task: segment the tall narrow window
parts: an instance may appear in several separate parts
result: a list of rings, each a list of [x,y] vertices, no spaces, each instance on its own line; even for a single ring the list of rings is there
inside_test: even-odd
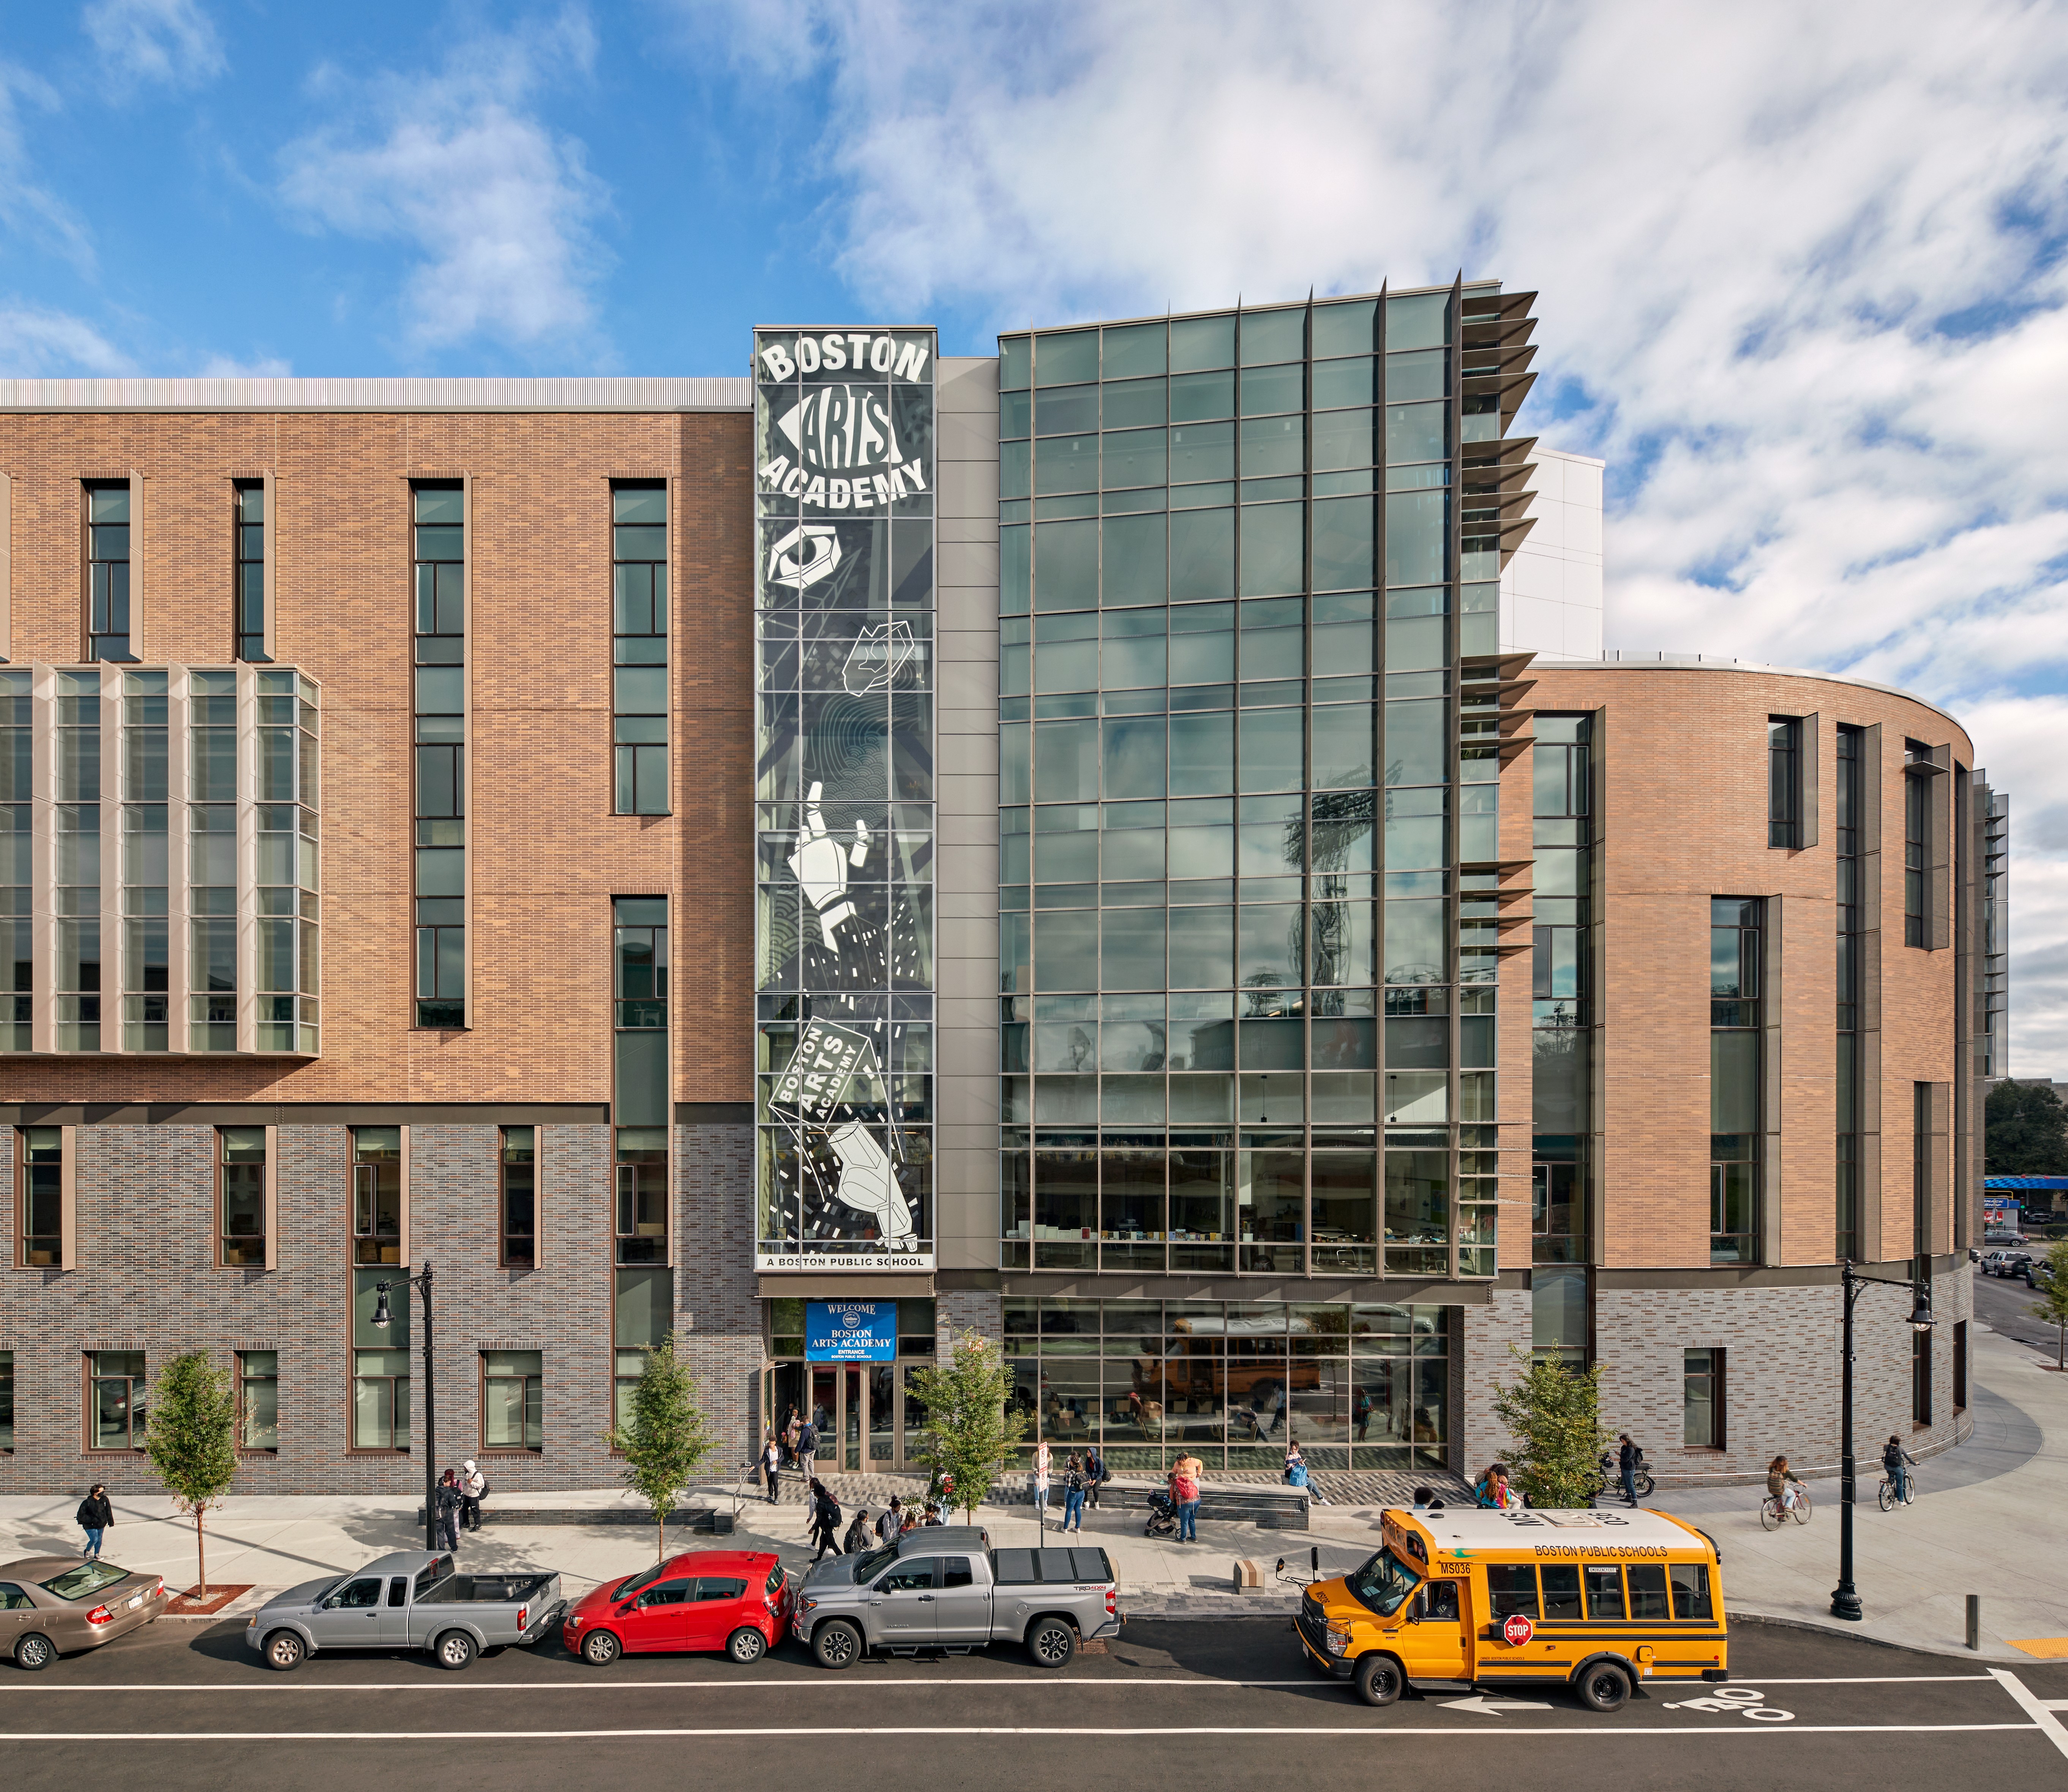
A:
[[[279,1446],[278,1352],[271,1351],[248,1351],[237,1353],[238,1441],[239,1449],[254,1453],[276,1453]]]
[[[1856,726],[1840,724],[1837,730],[1837,863],[1836,1059],[1836,1254],[1843,1261],[1862,1257],[1861,1179],[1862,1092],[1861,1087],[1862,877],[1862,830],[1864,821],[1864,730]]]
[[[264,1268],[267,1261],[266,1130],[263,1126],[218,1128],[218,1262],[223,1267]]]
[[[189,1049],[197,1052],[234,1051],[238,1046],[238,956],[237,920],[238,761],[235,673],[225,669],[196,669],[189,673],[189,774],[188,785]]]
[[[1716,898],[1711,904],[1712,1006],[1711,1262],[1718,1264],[1748,1264],[1757,1261],[1758,1232],[1757,1204],[1761,1021],[1760,965],[1762,904],[1757,899]]]
[[[147,1420],[145,1353],[123,1351],[94,1351],[87,1355],[88,1449],[93,1451],[141,1450],[144,1447]]]
[[[59,1127],[35,1127],[15,1129],[15,1201],[17,1217],[17,1263],[22,1267],[64,1268],[63,1205],[63,1132]]]
[[[254,970],[257,995],[256,1050],[313,1052],[318,1043],[319,894],[316,771],[317,713],[314,686],[291,669],[258,673],[256,871],[258,918]]]
[[[415,1025],[421,1028],[454,1029],[466,1027],[466,494],[459,482],[424,482],[413,488],[416,609],[413,700],[416,754],[415,880],[417,936]]]
[[[128,1051],[164,1052],[169,1049],[169,859],[167,836],[169,774],[168,674],[163,671],[139,671],[124,676],[122,770],[123,1046]]]
[[[266,538],[265,491],[263,481],[242,481],[234,486],[234,563],[235,657],[241,660],[265,663],[271,659],[266,649],[266,607],[268,595],[265,584]]]
[[[124,661],[135,658],[131,648],[131,494],[127,482],[88,484],[85,490],[88,551],[88,660]]]
[[[0,1351],[0,1453],[11,1453],[14,1447],[14,1354],[11,1351]]]
[[[613,487],[613,751],[615,767],[615,810],[621,814],[662,814],[668,811],[668,496],[666,484],[621,482]]]
[[[1928,1083],[1913,1083],[1912,1208],[1912,1254],[1919,1276],[1929,1274],[1929,1258],[1932,1249],[1932,1193],[1933,1145],[1933,1085]]]
[[[1933,1421],[1932,1333],[1928,1330],[1911,1333],[1912,1352],[1911,1376],[1912,1421],[1919,1426],[1929,1426]]]
[[[1927,947],[1931,944],[1932,921],[1933,781],[1928,772],[1909,770],[1905,777],[1904,910],[1906,946]],[[1909,766],[1930,766],[1930,749],[1918,742],[1906,742],[1906,761]]]
[[[1586,1212],[1584,1198],[1591,1006],[1586,955],[1590,915],[1590,717],[1537,717],[1533,756],[1533,839],[1537,864],[1533,942],[1533,1258],[1538,1264],[1583,1262],[1586,1258]]]
[[[669,1162],[668,1130],[672,1117],[669,1055],[667,898],[621,897],[613,900],[615,1042],[613,1119],[616,1124],[616,1259],[621,1265],[657,1264],[667,1258]]]
[[[1720,1348],[1687,1349],[1683,1353],[1683,1444],[1687,1448],[1720,1449],[1724,1446],[1724,1351]]]
[[[527,1125],[501,1128],[500,1174],[500,1262],[506,1266],[534,1267],[536,1256],[536,1197],[535,1128]]]
[[[613,1302],[613,1412],[616,1423],[621,1427],[630,1421],[632,1395],[644,1371],[646,1351],[658,1346],[672,1330],[672,1274],[666,1268],[630,1267],[617,1270]]]
[[[57,1046],[60,1050],[96,1051],[101,1048],[102,933],[101,915],[101,780],[100,674],[59,671],[56,675],[58,700],[55,734],[58,802],[54,819],[57,918],[54,928]]]
[[[403,1271],[361,1268],[354,1270],[352,1324],[352,1447],[354,1450],[405,1451],[410,1446],[410,1319],[413,1308],[409,1289],[400,1285]],[[388,1324],[377,1327],[372,1322],[380,1302],[378,1284],[389,1282]]]
[[[1798,848],[1802,843],[1803,794],[1802,723],[1799,718],[1770,717],[1769,723],[1769,828],[1770,848]]]
[[[486,1450],[537,1452],[543,1449],[543,1353],[538,1351],[485,1351],[480,1353],[482,1381],[481,1446]]]
[[[401,1262],[401,1245],[402,1192],[400,1128],[370,1126],[352,1128],[352,1224],[353,1261],[360,1264],[398,1264]]]
[[[31,673],[26,669],[0,670],[0,1050],[27,1051],[32,1048],[32,994],[34,987],[34,931],[32,918],[33,764]]]

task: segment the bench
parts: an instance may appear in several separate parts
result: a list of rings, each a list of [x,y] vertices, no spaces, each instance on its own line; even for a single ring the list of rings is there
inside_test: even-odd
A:
[[[655,1521],[649,1510],[621,1507],[541,1508],[496,1506],[492,1502],[484,1506],[481,1516],[483,1526],[578,1526],[653,1527]],[[670,1512],[666,1521],[670,1527],[703,1534],[729,1536],[734,1533],[734,1515],[704,1507],[677,1508]],[[420,1530],[425,1523],[423,1508],[417,1508],[414,1522]]]
[[[1217,1486],[1209,1484],[1203,1486],[1198,1515],[1199,1520],[1250,1522],[1263,1529],[1304,1530],[1309,1529],[1309,1500],[1305,1491],[1288,1487],[1230,1485]],[[1146,1510],[1151,1488],[1116,1481],[1105,1483],[1100,1489],[1101,1508]],[[1052,1492],[1052,1510],[1058,1502]]]

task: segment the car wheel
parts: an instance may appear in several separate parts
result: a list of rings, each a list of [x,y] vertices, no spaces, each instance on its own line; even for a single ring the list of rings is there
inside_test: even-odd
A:
[[[1590,1710],[1606,1713],[1620,1709],[1627,1701],[1631,1693],[1631,1682],[1626,1672],[1615,1663],[1598,1662],[1585,1668],[1577,1679],[1577,1689],[1581,1701]]]
[[[732,1660],[743,1665],[755,1663],[767,1652],[767,1640],[758,1628],[749,1626],[736,1629],[727,1640],[727,1652]]]
[[[263,1654],[267,1664],[276,1671],[284,1672],[292,1671],[299,1666],[307,1654],[306,1647],[300,1637],[292,1631],[283,1629],[272,1633],[265,1641]]]
[[[824,1623],[812,1637],[812,1653],[820,1666],[831,1670],[842,1670],[852,1666],[862,1653],[862,1637],[853,1624],[845,1620],[834,1619]]]
[[[474,1659],[477,1651],[474,1639],[466,1631],[455,1630],[442,1634],[434,1646],[434,1655],[439,1666],[449,1671],[461,1671],[470,1666]]]
[[[1357,1662],[1354,1682],[1358,1697],[1369,1706],[1381,1707],[1390,1705],[1398,1701],[1405,1688],[1405,1678],[1398,1663],[1390,1657],[1378,1654],[1367,1654]]]
[[[617,1660],[621,1652],[621,1641],[615,1634],[606,1630],[596,1630],[589,1632],[581,1641],[580,1652],[583,1660],[592,1666],[607,1666]]]
[[[1069,1624],[1057,1618],[1039,1619],[1028,1631],[1025,1644],[1036,1666],[1051,1670],[1065,1668],[1077,1651],[1076,1633]]]
[[[39,1672],[47,1667],[55,1656],[55,1651],[47,1636],[33,1632],[21,1636],[14,1648],[14,1659],[17,1667],[26,1672]]]

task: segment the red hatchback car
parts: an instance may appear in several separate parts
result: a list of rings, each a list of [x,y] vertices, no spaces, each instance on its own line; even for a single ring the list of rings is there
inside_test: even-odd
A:
[[[784,1634],[791,1619],[796,1592],[774,1553],[716,1550],[683,1554],[623,1579],[603,1583],[576,1603],[563,1621],[563,1646],[592,1665],[607,1665],[621,1653],[722,1650],[742,1664],[755,1661]]]

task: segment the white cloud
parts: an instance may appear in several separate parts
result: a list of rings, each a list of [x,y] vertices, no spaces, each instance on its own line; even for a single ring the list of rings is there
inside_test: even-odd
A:
[[[2068,684],[2068,490],[2057,445],[2068,393],[2068,138],[2059,122],[2068,48],[2060,6],[1985,0],[1952,10],[1919,0],[1755,1],[1724,8],[1602,0],[1521,6],[1231,0],[1081,0],[1032,13],[992,0],[691,0],[691,30],[723,38],[746,78],[807,77],[833,104],[817,151],[837,194],[820,213],[860,305],[902,316],[951,305],[1010,327],[1338,291],[1489,275],[1539,291],[1540,385],[1524,421],[1557,444],[1606,455],[1618,494],[1607,538],[1611,641],[1846,669],[1915,688],[1968,717],[1984,762],[2013,799],[2013,1061],[2068,1071],[2068,819],[2049,789],[2068,715],[2057,692]]]
[[[149,82],[184,88],[201,84],[223,71],[227,64],[212,20],[191,0],[96,0],[83,10],[82,22],[118,87],[124,89]]]
[[[129,360],[88,323],[67,314],[29,307],[0,303],[0,374],[11,378],[119,375],[132,371]]]
[[[18,66],[0,60],[0,227],[38,242],[83,271],[91,271],[94,257],[87,230],[54,194],[35,179],[20,114],[22,104],[44,112],[58,108],[56,92],[44,80]]]
[[[282,156],[281,197],[308,223],[358,238],[405,242],[417,257],[403,286],[402,306],[409,337],[421,347],[441,347],[482,335],[523,345],[568,340],[590,330],[593,315],[590,290],[605,260],[590,226],[607,201],[578,140],[549,130],[531,108],[540,87],[568,68],[586,72],[594,57],[595,41],[584,16],[568,12],[549,26],[463,44],[437,74],[352,80],[328,70],[316,82],[316,96],[332,103],[336,120],[289,144]]]

